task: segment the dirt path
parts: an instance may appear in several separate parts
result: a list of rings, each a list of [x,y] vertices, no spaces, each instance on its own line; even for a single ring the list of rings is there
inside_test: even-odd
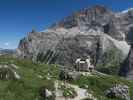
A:
[[[74,88],[77,93],[77,96],[76,97],[72,99],[68,98],[64,98],[61,94],[61,92],[58,88],[59,83],[57,80],[55,83],[56,95],[56,99],[54,100],[80,100],[84,99],[88,97],[91,97],[89,98],[93,97],[92,94],[88,94],[86,89],[79,88],[77,85],[73,85],[68,83],[66,83],[66,85],[71,87]],[[96,100],[95,98],[94,100]]]

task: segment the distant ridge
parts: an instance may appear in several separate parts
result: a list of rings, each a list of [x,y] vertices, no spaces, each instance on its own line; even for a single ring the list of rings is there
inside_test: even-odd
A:
[[[9,55],[7,54],[11,55],[15,53],[15,50],[11,49],[6,49],[0,48],[0,55]]]

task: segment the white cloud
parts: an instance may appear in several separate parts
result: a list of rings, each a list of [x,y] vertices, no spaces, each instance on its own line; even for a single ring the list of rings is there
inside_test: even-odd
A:
[[[12,42],[8,41],[3,41],[1,42],[0,40],[0,48],[7,49],[16,49],[18,45],[17,42],[16,42],[12,41],[14,42],[10,41]]]
[[[6,46],[9,46],[10,44],[11,43],[7,42],[3,44]]]

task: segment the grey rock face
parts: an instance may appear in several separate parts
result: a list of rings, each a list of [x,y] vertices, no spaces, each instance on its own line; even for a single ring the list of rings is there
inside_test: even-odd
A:
[[[123,76],[127,77],[127,79],[133,79],[133,45],[132,45],[129,53],[128,56],[122,64],[120,71],[120,75]]]
[[[32,31],[32,32],[28,34],[28,36],[21,40],[19,46],[17,50],[17,55],[20,57],[25,58],[29,58],[35,60],[39,52],[43,52],[44,54],[49,50],[50,50],[55,54],[59,54],[57,60],[56,58],[56,63],[63,65],[74,65],[75,61],[78,57],[83,58],[87,56],[88,55],[90,55],[94,61],[93,62],[93,63],[97,63],[96,59],[99,59],[100,55],[102,55],[106,50],[114,48],[117,48],[122,51],[122,55],[123,59],[127,56],[129,51],[129,47],[125,40],[127,35],[128,34],[130,29],[133,25],[132,16],[132,14],[126,13],[114,13],[104,7],[100,6],[96,6],[88,9],[84,9],[78,12],[77,12],[61,21],[57,23],[48,29],[42,32],[38,32]]]
[[[84,58],[88,56],[86,55],[90,55],[93,59],[94,60],[96,59],[97,55],[101,55],[108,49],[117,48],[121,50],[122,50],[123,54],[122,56],[126,56],[127,55],[129,51],[128,52],[129,47],[127,43],[123,41],[121,42],[112,38],[112,37],[105,34],[104,33],[92,30],[90,30],[87,32],[80,32],[80,30],[76,29],[67,29],[60,28],[62,29],[51,30],[45,31],[47,32],[37,33],[30,33],[30,35],[21,41],[19,47],[17,51],[19,56],[25,58],[25,57],[27,58],[36,59],[36,57],[39,52],[43,52],[44,54],[49,50],[53,51],[55,53],[59,53],[59,55],[57,59],[56,58],[56,63],[63,65],[74,65],[77,58]],[[101,37],[98,35],[101,34]],[[95,63],[95,61],[92,62]],[[76,34],[73,34],[74,33]],[[126,49],[123,49],[124,48]]]
[[[114,87],[109,89],[110,90],[107,90],[105,94],[106,94],[107,97],[112,98],[120,98],[124,100],[130,100],[129,91],[129,90],[128,86],[124,85],[121,85],[119,84],[115,86]]]
[[[80,11],[75,13],[71,16],[67,17],[60,22],[56,23],[57,24],[53,27],[64,27],[68,29],[68,28],[77,27],[75,26],[81,27],[79,28],[83,31],[88,31],[90,29],[99,30],[107,34],[108,34],[114,38],[119,39],[119,40],[123,39],[123,38],[122,34],[124,33],[128,34],[129,30],[133,27],[133,22],[132,24],[133,20],[133,10],[130,11],[125,13],[114,13],[110,10],[102,6],[97,6],[99,5],[95,6],[91,8],[84,9]]]

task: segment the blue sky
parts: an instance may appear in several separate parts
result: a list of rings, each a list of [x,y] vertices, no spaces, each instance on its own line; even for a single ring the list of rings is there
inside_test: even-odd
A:
[[[69,15],[73,12],[79,10],[83,8],[90,7],[98,4],[106,6],[111,9],[115,11],[121,11],[133,7],[133,0],[0,0],[0,48],[9,48],[13,49],[18,47],[17,46],[19,42],[19,40],[25,36],[27,32],[31,31],[32,28],[34,28],[38,31],[41,31],[45,29],[53,23],[58,21],[64,17]]]

